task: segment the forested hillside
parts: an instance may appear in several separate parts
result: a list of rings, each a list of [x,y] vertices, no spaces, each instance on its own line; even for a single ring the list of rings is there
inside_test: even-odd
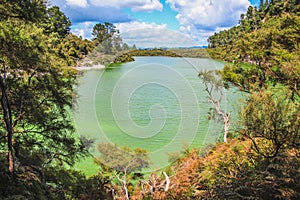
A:
[[[227,81],[232,83],[244,91],[248,91],[254,87],[250,86],[259,84],[259,88],[270,83],[275,84],[280,83],[289,87],[294,95],[300,96],[299,90],[300,70],[299,64],[300,56],[300,48],[299,44],[300,40],[300,5],[299,0],[273,0],[271,1],[261,1],[261,6],[257,8],[250,6],[246,14],[242,14],[239,25],[230,29],[216,33],[208,39],[210,48],[209,51],[214,58],[225,60],[234,63],[234,65],[228,65],[223,72],[223,78]],[[249,64],[249,66],[244,65],[239,63]]]

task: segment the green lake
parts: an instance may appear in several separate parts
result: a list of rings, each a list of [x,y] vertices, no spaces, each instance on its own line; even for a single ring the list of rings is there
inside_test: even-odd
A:
[[[143,148],[148,150],[151,160],[151,171],[159,169],[168,165],[168,153],[177,152],[188,147],[199,147],[216,141],[222,135],[222,123],[214,120],[209,120],[209,114],[211,105],[208,101],[204,85],[198,76],[199,72],[205,70],[215,70],[223,68],[223,63],[211,59],[189,58],[151,57],[135,57],[135,61],[130,63],[112,65],[105,69],[96,69],[84,71],[80,77],[77,89],[78,95],[76,108],[74,110],[74,119],[78,134],[94,141],[95,147],[90,150],[94,157],[98,155],[96,147],[99,142],[111,142],[120,146],[126,146],[130,148]],[[233,90],[226,90],[224,94],[222,107],[235,115],[238,108],[238,101],[240,94]],[[79,163],[75,166],[88,174],[96,173],[97,169],[91,157]]]

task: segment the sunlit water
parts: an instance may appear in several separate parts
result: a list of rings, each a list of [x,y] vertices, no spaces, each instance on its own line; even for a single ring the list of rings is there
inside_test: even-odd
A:
[[[77,132],[82,136],[94,140],[95,147],[100,142],[111,142],[121,146],[126,146],[130,148],[143,148],[148,150],[151,160],[151,170],[155,170],[168,165],[168,153],[177,152],[189,146],[198,147],[215,142],[222,133],[222,123],[208,119],[211,105],[208,101],[204,85],[198,76],[199,72],[205,70],[215,70],[223,68],[223,63],[209,59],[156,57],[136,57],[134,62],[123,64],[113,65],[106,69],[91,70],[83,72],[77,87],[78,96],[76,109],[74,115]],[[236,112],[239,93],[233,91],[225,91],[222,106],[228,112]],[[95,172],[96,168],[92,163],[92,158],[81,162],[76,166],[89,174]],[[98,155],[96,148],[91,148],[91,152],[96,156]]]

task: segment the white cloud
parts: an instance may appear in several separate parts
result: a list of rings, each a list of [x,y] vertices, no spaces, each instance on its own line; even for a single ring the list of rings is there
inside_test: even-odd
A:
[[[124,42],[128,43],[130,45],[136,44],[137,47],[187,47],[197,45],[189,36],[175,31],[168,30],[166,24],[147,23],[143,22],[133,21],[126,23],[121,23],[116,25],[118,30],[120,30],[121,36]]]
[[[190,45],[193,41],[197,41],[198,45],[203,45],[207,44],[207,38],[211,35],[213,35],[215,31],[224,30],[237,24],[240,17],[241,13],[245,13],[250,4],[248,0],[224,0],[220,1],[214,0],[166,0],[166,3],[170,5],[170,7],[178,13],[176,18],[179,23],[179,29],[178,31],[182,33],[181,37],[176,38],[180,33],[168,31],[165,24],[158,24],[147,22],[130,21],[133,20],[121,9],[128,8],[135,12],[140,11],[147,11],[162,10],[163,6],[160,0],[87,0],[66,0],[70,8],[71,9],[67,9],[67,14],[75,24],[79,22],[104,20],[112,22],[115,24],[119,22],[118,26],[123,36],[124,40],[127,39],[131,44],[134,43],[139,44],[133,40],[138,41],[141,46],[153,45],[156,39],[162,39],[166,34],[169,38],[165,37],[166,42],[162,41],[157,42],[155,46],[163,46],[162,43],[167,43],[174,46],[176,42],[182,44],[185,42]],[[73,32],[86,38],[90,38],[91,27],[86,28],[82,22],[80,26],[71,27]],[[137,36],[136,40],[131,36]],[[138,32],[135,35],[134,31]]]
[[[212,0],[196,0],[192,1],[174,0],[166,0],[166,2],[170,4],[171,8],[175,10],[179,13],[177,16],[178,21],[183,24],[187,22],[200,26],[207,27],[213,27],[217,26],[221,27],[228,26],[228,24],[236,23],[239,18],[241,13],[245,12],[250,4],[248,0],[224,0],[220,1]]]
[[[66,0],[66,2],[69,6],[80,7],[87,7],[88,3],[87,4],[87,0]]]
[[[164,24],[148,23],[136,21],[131,21],[133,22],[122,23],[116,24],[117,29],[119,29],[121,33],[122,32],[127,32],[134,31],[140,29],[165,29],[167,26],[167,24]]]
[[[250,4],[248,0],[224,0],[220,1],[212,0],[195,0],[191,1],[179,0],[166,0],[172,9],[178,12],[176,18],[180,25],[180,31],[187,34],[191,35],[192,38],[198,38],[198,41],[202,43],[205,42],[208,36],[213,34],[216,31],[220,29],[225,29],[232,26],[236,25],[239,19],[241,14],[245,12]]]
[[[80,36],[85,39],[91,39],[91,33],[92,29],[95,24],[95,22],[91,22],[87,21],[88,22],[79,23],[75,24],[73,28],[72,29],[72,33],[78,36]]]
[[[109,0],[111,1],[105,0],[90,0],[91,4],[95,6],[107,7],[124,8],[130,8],[132,11],[137,12],[141,11],[150,12],[156,10],[162,11],[163,7],[159,0]]]

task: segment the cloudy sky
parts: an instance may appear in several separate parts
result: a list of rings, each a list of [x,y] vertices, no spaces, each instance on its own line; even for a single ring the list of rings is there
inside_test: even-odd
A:
[[[72,22],[72,32],[77,35],[90,39],[92,27],[97,23],[110,22],[116,25],[120,31],[123,41],[131,45],[136,44],[137,47],[157,47],[196,46],[206,45],[207,37],[218,31],[231,27],[237,24],[241,13],[244,13],[249,5],[257,5],[259,0],[50,0],[51,5],[58,5],[65,14],[69,17]]]

